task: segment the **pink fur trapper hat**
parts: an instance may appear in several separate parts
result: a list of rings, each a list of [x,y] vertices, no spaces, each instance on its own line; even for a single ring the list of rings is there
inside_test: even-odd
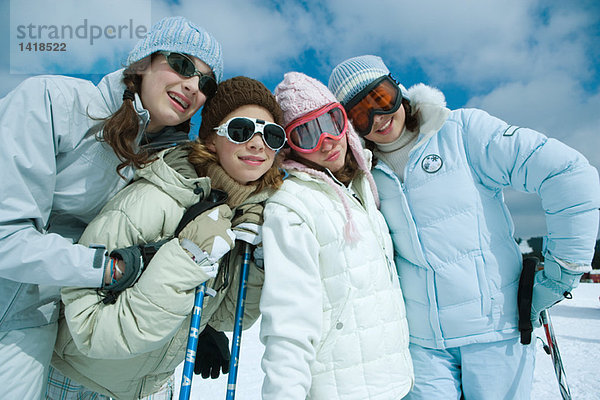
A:
[[[317,80],[299,72],[289,72],[284,75],[283,81],[278,84],[274,91],[276,99],[283,112],[283,122],[285,126],[302,116],[325,105],[339,102],[326,86]],[[349,148],[368,181],[376,203],[379,207],[379,200],[376,187],[364,154],[361,142],[352,125],[348,122],[347,139]],[[283,168],[302,170],[312,175],[319,176],[338,189],[336,183],[324,173],[309,169],[295,162],[289,160],[283,163]],[[341,190],[340,195],[350,222],[349,210]]]

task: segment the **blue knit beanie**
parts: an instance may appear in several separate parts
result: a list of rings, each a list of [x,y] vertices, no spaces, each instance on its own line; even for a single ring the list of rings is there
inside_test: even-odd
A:
[[[337,65],[333,70],[330,76],[328,86],[330,90],[342,105],[345,105],[361,91],[372,82],[378,78],[390,74],[390,72],[380,57],[372,55],[365,55],[348,59]],[[408,99],[405,87],[400,84],[399,85],[403,97]]]
[[[138,61],[158,51],[166,51],[182,53],[196,57],[208,65],[213,72],[217,82],[221,81],[223,73],[223,60],[221,46],[217,40],[203,28],[196,25],[190,21],[183,17],[167,17],[162,19],[153,26],[144,39],[140,40],[130,52],[127,61],[128,65]]]

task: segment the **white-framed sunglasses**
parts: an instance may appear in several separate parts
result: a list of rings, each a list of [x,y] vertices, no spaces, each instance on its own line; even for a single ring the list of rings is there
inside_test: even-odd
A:
[[[286,144],[286,135],[284,130],[280,125],[259,119],[246,117],[233,117],[223,124],[215,128],[217,135],[225,137],[233,143],[240,144],[248,142],[256,133],[260,133],[266,146],[275,151],[279,150]]]

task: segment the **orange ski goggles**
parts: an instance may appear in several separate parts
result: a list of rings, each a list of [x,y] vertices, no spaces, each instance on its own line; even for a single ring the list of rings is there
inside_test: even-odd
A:
[[[372,128],[375,114],[392,114],[398,110],[402,101],[402,93],[396,81],[389,75],[385,75],[375,80],[367,86],[349,101],[344,107],[350,120],[358,134],[363,137],[369,134]]]

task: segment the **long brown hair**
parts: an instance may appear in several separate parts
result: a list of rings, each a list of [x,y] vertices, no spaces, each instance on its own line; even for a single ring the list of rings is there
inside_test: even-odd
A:
[[[130,99],[124,99],[120,108],[113,114],[104,120],[102,137],[97,135],[98,139],[106,142],[112,147],[116,154],[122,162],[116,168],[118,174],[122,176],[121,170],[129,165],[140,168],[155,159],[155,154],[147,149],[143,148],[138,149],[138,144],[134,142],[138,135],[140,127],[140,119],[134,107],[134,101]],[[154,54],[150,57],[147,57],[128,66],[123,73],[123,82],[128,90],[141,96],[141,87],[143,76],[143,72],[150,67]],[[189,132],[190,128],[190,119],[176,126],[177,131]]]

